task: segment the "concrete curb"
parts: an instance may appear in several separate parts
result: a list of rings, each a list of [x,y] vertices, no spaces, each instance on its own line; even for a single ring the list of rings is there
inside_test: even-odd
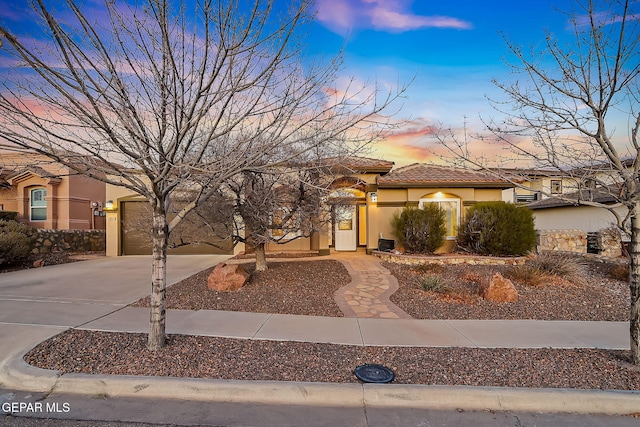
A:
[[[220,380],[189,378],[73,374],[59,375],[58,371],[36,368],[27,364],[20,355],[0,367],[0,384],[11,389],[60,394],[78,394],[98,396],[190,400],[208,402],[248,403],[354,407],[385,407],[452,410],[456,409],[473,410],[516,411],[555,413],[626,415],[640,412],[640,391],[552,389],[421,385],[320,383],[297,382]]]
[[[48,392],[53,389],[60,375],[59,371],[42,369],[30,365],[25,362],[23,357],[26,352],[21,353],[8,357],[5,362],[0,367],[0,385],[8,389],[25,390],[36,392]]]

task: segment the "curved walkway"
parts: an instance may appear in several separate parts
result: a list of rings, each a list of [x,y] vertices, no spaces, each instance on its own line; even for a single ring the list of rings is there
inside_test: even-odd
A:
[[[412,317],[390,301],[389,297],[398,289],[399,285],[396,278],[380,264],[378,258],[358,253],[340,253],[331,256],[343,264],[348,271],[352,279],[350,283],[335,292],[334,298],[339,307],[346,317],[365,318],[401,319],[411,319]]]

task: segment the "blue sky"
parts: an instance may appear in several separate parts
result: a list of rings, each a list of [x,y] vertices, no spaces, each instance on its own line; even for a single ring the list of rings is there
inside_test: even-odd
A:
[[[394,137],[377,145],[376,154],[395,161],[398,165],[433,159],[428,148],[434,142],[428,137],[429,127],[433,122],[456,128],[462,127],[465,122],[470,130],[482,130],[479,116],[488,117],[495,114],[485,97],[499,98],[501,94],[490,81],[494,79],[503,80],[510,78],[508,68],[502,60],[508,54],[503,36],[523,46],[542,45],[546,29],[561,38],[568,36],[568,18],[555,9],[569,11],[574,2],[567,0],[529,0],[516,3],[503,0],[483,2],[475,0],[442,1],[422,0],[318,0],[318,18],[310,34],[309,47],[312,54],[332,54],[344,45],[346,73],[365,80],[408,82],[415,77],[409,89],[399,118],[410,118],[410,123]]]
[[[574,0],[526,0],[516,3],[504,0],[479,1],[475,0],[439,1],[431,0],[316,0],[317,18],[310,28],[306,40],[309,58],[331,57],[344,47],[344,75],[389,86],[412,82],[401,105],[402,109],[394,118],[407,121],[405,125],[386,140],[379,143],[371,155],[395,161],[397,165],[433,160],[434,140],[429,136],[433,124],[441,124],[446,127],[461,128],[465,123],[470,133],[481,132],[483,127],[479,117],[489,118],[496,115],[486,98],[499,99],[502,95],[490,80],[508,81],[511,77],[503,59],[508,54],[503,35],[522,47],[543,45],[546,29],[560,39],[570,37],[568,17],[556,9],[569,12],[574,4]],[[25,3],[0,0],[0,18],[6,22],[20,23],[28,29],[29,21]],[[80,0],[81,4],[88,6],[101,0]],[[288,2],[277,0],[277,6],[287,7]]]

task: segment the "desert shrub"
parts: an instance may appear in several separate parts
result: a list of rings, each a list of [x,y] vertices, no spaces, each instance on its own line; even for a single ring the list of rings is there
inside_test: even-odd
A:
[[[580,257],[565,254],[549,252],[542,252],[528,262],[544,274],[555,275],[571,281],[578,281],[585,277],[585,261]]]
[[[607,272],[611,278],[622,281],[629,281],[629,264],[620,264],[616,263],[609,266],[608,265]]]
[[[14,221],[17,220],[18,212],[10,211],[0,211],[0,220],[10,221]]]
[[[511,266],[505,271],[504,276],[516,282],[533,286],[541,285],[544,282],[545,276],[537,267],[529,263]]]
[[[422,209],[410,207],[394,214],[391,224],[399,245],[403,246],[408,252],[417,253],[433,253],[444,244],[446,235],[445,218],[445,213],[437,204],[431,203],[426,203]]]
[[[543,283],[546,277],[555,276],[574,283],[583,283],[586,273],[584,261],[579,257],[563,254],[548,252],[544,252],[539,254],[522,265],[513,266],[505,273],[510,279],[525,283],[532,285],[538,285]]]
[[[425,291],[438,292],[442,292],[447,289],[446,282],[442,277],[435,275],[424,275],[417,278],[418,285]]]
[[[457,240],[458,247],[468,251],[484,255],[504,256],[523,255],[529,252],[536,246],[536,236],[532,211],[525,207],[520,207],[513,204],[502,202],[482,202],[470,208],[466,215],[466,219],[459,229]]]
[[[28,258],[34,247],[36,239],[34,230],[27,225],[14,221],[10,221],[0,220],[0,265],[10,265],[24,260]]]

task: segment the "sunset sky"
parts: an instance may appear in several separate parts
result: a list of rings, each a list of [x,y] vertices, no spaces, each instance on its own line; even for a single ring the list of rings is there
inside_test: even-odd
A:
[[[491,82],[492,79],[504,80],[509,78],[509,71],[503,60],[507,52],[503,36],[525,47],[543,43],[546,29],[561,38],[568,37],[568,17],[555,9],[569,11],[574,2],[568,0],[527,0],[516,3],[504,0],[481,1],[473,0],[444,1],[416,0],[318,0],[318,18],[311,36],[312,51],[319,53],[332,53],[344,45],[346,58],[346,72],[363,79],[383,81],[392,84],[414,80],[410,86],[400,116],[410,122],[392,137],[376,146],[377,155],[395,161],[397,165],[432,160],[429,148],[435,142],[429,137],[430,125],[441,122],[445,127],[462,128],[466,119],[468,131],[482,131],[479,116],[487,118],[496,114],[487,101],[486,96],[499,99],[502,95]]]
[[[523,47],[541,48],[547,30],[560,40],[571,39],[569,17],[561,12],[570,12],[575,3],[570,0],[525,0],[517,3],[505,0],[480,1],[474,0],[443,1],[427,0],[316,0],[317,20],[312,24],[306,40],[309,60],[332,57],[344,47],[344,75],[386,87],[397,87],[411,82],[405,98],[391,110],[402,109],[393,117],[405,124],[376,146],[370,156],[394,161],[398,165],[434,160],[435,142],[430,135],[434,125],[459,129],[465,126],[470,134],[483,131],[481,117],[487,120],[497,115],[486,99],[504,100],[503,94],[491,83],[492,78],[504,82],[513,78],[503,60],[509,59],[504,37]],[[0,20],[26,27],[30,25],[25,3],[8,0],[0,0]],[[476,143],[471,147],[490,155],[491,149]],[[90,5],[97,0],[82,0],[81,4]],[[284,7],[289,3],[278,0],[277,5]],[[619,127],[624,131],[626,122]]]

